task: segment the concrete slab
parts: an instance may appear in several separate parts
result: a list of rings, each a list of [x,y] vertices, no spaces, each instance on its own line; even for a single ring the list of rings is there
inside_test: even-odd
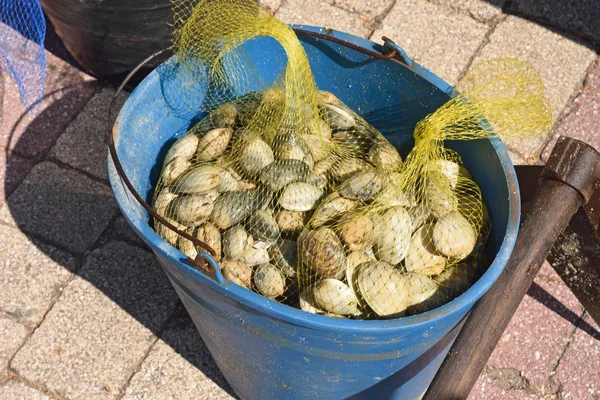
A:
[[[573,94],[581,84],[590,65],[596,57],[595,53],[584,45],[524,19],[512,16],[508,16],[504,21],[500,22],[490,37],[488,42],[474,60],[473,65],[481,61],[501,57],[515,57],[529,62],[537,69],[545,86],[546,94],[553,104],[555,121],[559,116]],[[518,149],[519,153],[530,163],[537,163],[541,153],[549,137],[538,137],[529,139],[506,139],[505,142],[514,149]]]
[[[22,345],[30,330],[25,326],[9,318],[4,317],[0,312],[0,338],[3,338],[0,341],[0,384],[8,380],[9,378],[7,367],[10,359]],[[2,389],[0,389],[1,394]]]
[[[373,41],[381,42],[383,34],[393,40],[406,51],[409,57],[418,62],[450,83],[455,84],[463,72],[467,68],[472,57],[483,41],[489,27],[467,16],[430,3],[424,0],[398,0],[382,22],[381,27],[372,34]]]
[[[563,399],[596,400],[600,398],[600,328],[587,313],[578,323],[577,329],[564,355],[561,359],[557,369],[555,379],[561,383],[561,395]]]
[[[17,229],[5,226],[0,231],[0,253],[2,257],[0,264],[0,313],[8,314],[17,321],[32,328],[40,322],[45,314],[60,295],[64,287],[78,266],[77,262],[73,256],[52,246],[31,238]]]
[[[10,367],[17,374],[59,396],[70,398],[103,399],[114,399],[120,396],[122,390],[141,362],[156,339],[154,332],[158,331],[174,311],[178,300],[153,255],[120,241],[91,252],[77,277],[66,287],[61,297],[26,344],[15,356]]]
[[[117,212],[117,207],[110,188],[77,172],[60,167],[50,162],[43,162],[36,165],[31,172],[0,209],[0,220],[19,229],[74,253],[84,254],[99,237]]]
[[[165,398],[174,399],[234,399],[232,390],[224,379],[186,311],[182,306],[178,313],[170,322],[142,364],[139,370],[132,378],[124,396],[122,400]]]
[[[587,91],[598,94],[600,95],[600,58],[598,58],[591,69],[589,71],[584,83],[584,90]]]
[[[369,19],[372,19],[385,16],[394,3],[394,0],[363,0],[365,1],[357,0],[326,0],[329,4],[361,15]]]
[[[29,172],[34,165],[33,161],[21,157],[15,154],[0,150],[0,205],[8,198]]]
[[[11,380],[0,386],[0,400],[51,400],[51,397],[18,380]]]
[[[324,1],[316,0],[299,0],[297,1],[289,1],[283,4],[276,13],[275,16],[286,23],[291,24],[298,24],[316,26],[334,29],[346,32],[366,38],[370,35],[371,31],[359,16],[353,13],[331,5]]]

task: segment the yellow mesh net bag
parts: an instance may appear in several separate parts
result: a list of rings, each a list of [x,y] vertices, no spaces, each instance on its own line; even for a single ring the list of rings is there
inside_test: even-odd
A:
[[[183,85],[174,93],[184,109],[207,114],[168,149],[153,201],[154,209],[171,223],[207,244],[227,279],[254,292],[308,312],[333,316],[365,319],[392,318],[425,311],[452,299],[466,289],[473,280],[489,230],[489,220],[479,189],[463,165],[458,154],[444,147],[444,140],[469,140],[502,136],[521,137],[544,134],[550,128],[551,114],[540,80],[530,66],[515,60],[498,60],[480,65],[461,81],[452,100],[420,122],[414,131],[415,145],[404,162],[396,149],[374,128],[331,93],[317,90],[305,51],[290,27],[260,9],[253,0],[200,1],[192,7],[186,2],[176,3],[175,44],[177,67],[170,70],[175,83],[180,76],[192,77],[195,85]],[[265,79],[240,46],[246,41],[263,36],[271,37],[283,47],[287,60],[274,81]],[[192,259],[203,249],[154,220],[156,233]],[[205,93],[200,102],[193,94],[199,86]]]

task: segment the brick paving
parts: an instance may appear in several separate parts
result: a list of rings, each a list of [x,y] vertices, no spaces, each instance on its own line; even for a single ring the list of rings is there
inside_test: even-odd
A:
[[[38,115],[21,108],[13,83],[3,74],[0,79],[1,118],[0,151],[0,338],[0,399],[231,399],[231,392],[155,259],[119,213],[106,179],[106,151],[103,126],[113,90],[48,52],[47,92]],[[531,61],[541,74],[554,107],[555,125],[548,138],[506,143],[515,164],[543,163],[559,135],[570,135],[600,147],[600,79],[598,1],[569,2],[522,0],[301,0],[260,0],[264,7],[286,22],[331,27],[380,42],[381,35],[387,35],[404,48],[411,57],[453,84],[480,60],[500,56],[514,56]],[[600,399],[600,330],[548,264],[544,265],[501,340],[468,399]]]

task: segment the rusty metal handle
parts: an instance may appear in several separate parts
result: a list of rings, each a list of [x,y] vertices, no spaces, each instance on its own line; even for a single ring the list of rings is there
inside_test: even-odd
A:
[[[466,399],[508,324],[558,237],[567,225],[579,207],[587,201],[592,188],[596,186],[600,176],[600,154],[590,146],[572,138],[560,137],[541,175],[541,185],[534,198],[527,214],[511,257],[502,274],[490,289],[474,307],[462,330],[425,395],[424,400],[450,399]]]

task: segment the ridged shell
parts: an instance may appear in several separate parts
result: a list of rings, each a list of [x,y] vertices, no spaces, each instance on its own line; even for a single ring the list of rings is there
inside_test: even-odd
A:
[[[165,185],[171,185],[191,167],[191,161],[181,158],[174,158],[167,164],[165,166],[161,174],[162,184]]]
[[[314,213],[309,222],[309,226],[312,228],[316,228],[327,222],[327,221],[335,219],[340,216],[355,209],[358,205],[357,201],[348,199],[341,197],[336,191],[324,199]]]
[[[221,266],[221,270],[224,277],[240,286],[250,289],[251,285],[251,281],[253,269],[247,265],[243,263],[236,261],[228,260],[224,260]]]
[[[226,258],[233,260],[237,260],[245,251],[254,245],[254,240],[241,225],[236,225],[225,231],[222,237],[222,242],[223,252]]]
[[[268,211],[262,210],[256,210],[249,218],[245,224],[250,234],[257,240],[273,243],[279,238],[280,234],[279,228],[273,216]]]
[[[203,165],[191,169],[180,177],[175,187],[176,191],[187,194],[205,194],[219,187],[221,183],[221,169],[218,167],[210,165]]]
[[[232,128],[217,128],[209,131],[201,138],[198,144],[198,149],[196,155],[196,159],[201,162],[205,162],[214,160],[224,152],[228,145],[233,133]]]
[[[363,251],[373,246],[376,240],[375,233],[375,227],[372,219],[368,215],[360,211],[345,214],[340,221],[339,231],[340,237],[350,251]]]
[[[314,298],[313,290],[312,287],[308,287],[301,292],[299,296],[299,301],[300,307],[303,311],[308,312],[314,314],[323,314],[326,312],[320,309],[319,309]]]
[[[382,141],[374,144],[369,151],[368,156],[368,161],[378,168],[385,171],[399,171],[402,167],[402,159],[395,147],[387,142]]]
[[[215,202],[210,218],[211,222],[221,229],[226,229],[240,222],[253,212],[256,207],[255,198],[257,194],[255,191],[236,191],[223,193]]]
[[[242,139],[247,142],[243,144],[240,153],[238,163],[242,170],[251,176],[255,176],[264,168],[274,161],[274,155],[272,150],[267,143],[257,137],[252,138]]]
[[[196,227],[207,221],[213,210],[213,203],[209,196],[205,195],[193,195],[174,199],[171,203],[171,209],[172,215],[176,220],[182,224],[192,228]]]
[[[383,183],[382,178],[377,171],[372,169],[357,173],[348,179],[340,185],[339,190],[340,195],[346,198],[354,200],[361,200],[365,201],[373,198],[381,191]]]
[[[271,263],[278,267],[286,276],[292,278],[296,276],[296,270],[298,257],[297,250],[297,244],[295,241],[287,240],[283,240],[270,247],[268,251],[271,259]]]
[[[358,301],[352,290],[344,283],[336,279],[323,279],[315,284],[313,291],[313,295],[317,305],[326,311],[340,315],[357,315],[360,313],[358,307]]]
[[[323,194],[322,190],[307,183],[301,182],[297,182],[289,185],[284,189],[279,198],[279,205],[285,209],[292,211],[305,211],[314,210]]]
[[[167,165],[169,163],[173,160],[177,158],[184,161],[188,161],[192,159],[196,152],[198,147],[199,139],[195,134],[186,134],[176,141],[169,149],[167,153],[163,162],[163,165]]]
[[[342,243],[333,230],[325,227],[321,227],[315,230],[303,232],[298,240],[299,248],[299,255],[302,266],[310,271],[324,278],[340,278],[344,275],[345,255]]]
[[[337,129],[344,130],[352,128],[357,123],[354,117],[348,110],[341,106],[336,105],[329,103],[324,103],[325,107],[327,111],[328,121],[332,128]]]
[[[278,191],[282,189],[289,184],[301,181],[309,174],[310,169],[303,161],[293,160],[277,161],[272,163],[263,169],[260,173],[259,179],[262,184],[268,186],[271,190]]]

